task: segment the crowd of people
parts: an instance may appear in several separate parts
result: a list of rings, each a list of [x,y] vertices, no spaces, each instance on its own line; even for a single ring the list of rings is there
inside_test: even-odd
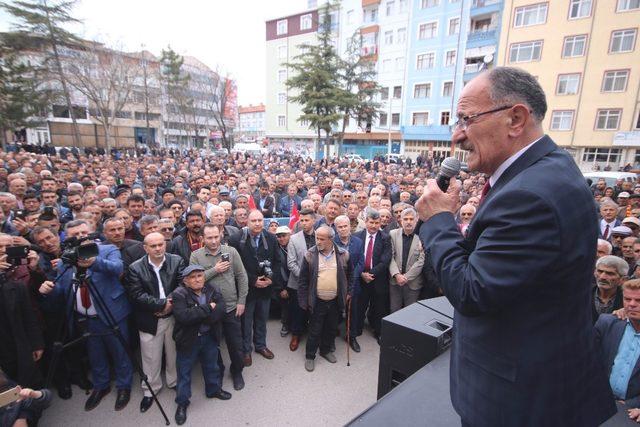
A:
[[[0,345],[1,388],[19,383],[29,410],[0,409],[0,419],[35,421],[52,396],[44,387],[48,375],[60,399],[70,399],[73,384],[90,391],[84,410],[94,410],[111,391],[113,370],[116,396],[115,410],[122,410],[129,402],[138,359],[145,376],[140,411],[145,412],[153,405],[153,395],[165,387],[176,390],[176,423],[185,423],[191,395],[191,372],[196,360],[201,363],[206,397],[227,400],[233,395],[223,388],[225,368],[220,351],[223,344],[230,358],[229,375],[235,392],[244,389],[244,369],[251,367],[253,355],[274,359],[266,338],[269,317],[280,317],[280,335],[295,353],[304,344],[301,366],[312,373],[318,354],[329,363],[336,363],[335,338],[345,339],[355,353],[362,352],[357,337],[369,332],[380,342],[381,318],[420,299],[442,295],[426,244],[417,236],[420,220],[414,207],[427,181],[438,172],[439,159],[422,157],[413,163],[386,163],[379,159],[359,164],[343,159],[312,160],[288,154],[254,157],[237,153],[225,156],[190,151],[119,154],[41,151],[18,149],[0,153]],[[602,180],[592,185],[601,220],[593,285],[593,320],[610,370],[612,392],[631,409],[640,406],[640,377],[634,369],[640,352],[640,281],[635,268],[640,257],[640,184],[620,180],[612,189]],[[481,202],[485,176],[460,172],[460,205],[456,218],[461,235],[465,235]],[[89,332],[87,342],[57,352],[56,342],[67,342]],[[83,247],[96,249],[90,256],[83,256]]]

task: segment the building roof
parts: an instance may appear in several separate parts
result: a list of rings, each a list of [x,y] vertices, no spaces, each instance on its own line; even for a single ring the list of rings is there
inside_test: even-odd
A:
[[[265,112],[265,105],[261,103],[261,104],[255,106],[251,105],[247,106],[239,106],[238,109],[238,113],[241,114],[251,113],[258,112]]]

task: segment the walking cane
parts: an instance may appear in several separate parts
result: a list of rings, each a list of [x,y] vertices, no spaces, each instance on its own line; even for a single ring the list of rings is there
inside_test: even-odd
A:
[[[350,311],[352,298],[348,298],[347,307],[347,329],[346,333],[347,337],[347,366],[350,366],[350,331],[351,313],[351,309]]]

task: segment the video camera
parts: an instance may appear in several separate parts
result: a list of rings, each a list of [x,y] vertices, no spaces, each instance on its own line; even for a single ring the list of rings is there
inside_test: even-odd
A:
[[[19,265],[23,264],[23,260],[27,258],[30,250],[30,246],[26,245],[22,246],[10,246],[6,248],[6,256],[7,262],[13,265]]]
[[[99,233],[92,233],[87,236],[82,238],[71,237],[66,239],[61,245],[62,251],[60,258],[64,264],[71,265],[77,265],[78,259],[89,259],[98,256],[99,252],[98,245],[94,242],[82,245],[82,243],[89,240],[94,240],[99,237]]]
[[[265,261],[260,261],[258,264],[259,269],[258,272],[258,276],[260,276],[271,279],[273,275],[273,272],[271,268],[271,262],[268,260],[263,260]]]

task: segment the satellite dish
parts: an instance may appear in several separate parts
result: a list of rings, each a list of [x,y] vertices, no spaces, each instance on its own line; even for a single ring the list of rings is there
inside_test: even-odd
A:
[[[483,61],[486,64],[488,64],[492,62],[494,58],[493,55],[494,54],[488,54],[484,56]]]

